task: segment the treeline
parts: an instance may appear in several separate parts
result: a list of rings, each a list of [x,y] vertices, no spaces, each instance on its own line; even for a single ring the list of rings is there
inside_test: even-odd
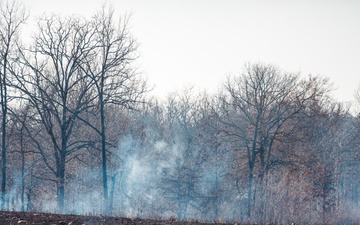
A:
[[[117,215],[148,217],[174,217],[180,220],[192,219],[284,224],[292,222],[301,223],[340,223],[359,222],[358,212],[360,179],[359,150],[359,117],[351,115],[343,104],[336,102],[331,96],[332,84],[327,78],[312,76],[304,77],[299,74],[285,72],[275,66],[259,63],[245,65],[242,74],[229,77],[217,94],[196,93],[191,88],[171,93],[164,102],[148,97],[151,93],[145,81],[131,64],[138,56],[136,42],[129,32],[126,17],[116,24],[113,12],[103,7],[89,19],[72,16],[49,15],[38,18],[32,44],[24,47],[19,31],[28,18],[19,1],[12,1],[1,5],[0,33],[1,149],[1,208],[6,210],[43,211],[70,213],[103,213]]]

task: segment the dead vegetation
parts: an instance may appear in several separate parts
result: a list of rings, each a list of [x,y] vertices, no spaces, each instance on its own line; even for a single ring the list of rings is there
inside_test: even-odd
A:
[[[167,220],[154,220],[134,218],[113,217],[105,216],[95,216],[75,215],[55,214],[49,213],[27,212],[16,212],[0,211],[0,225],[17,225],[19,224],[24,225],[28,224],[29,225],[121,225],[184,225],[188,224],[195,225],[208,225],[225,224],[221,223],[203,223],[196,221],[177,221],[173,219]]]

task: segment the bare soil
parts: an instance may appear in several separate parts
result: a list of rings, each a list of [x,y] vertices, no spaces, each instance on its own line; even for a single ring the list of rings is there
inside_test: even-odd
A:
[[[68,225],[214,225],[218,223],[203,223],[195,221],[183,222],[178,221],[174,220],[152,220],[133,218],[112,217],[104,216],[84,216],[76,215],[54,214],[48,213],[26,212],[16,212],[0,211],[0,224],[3,225]]]

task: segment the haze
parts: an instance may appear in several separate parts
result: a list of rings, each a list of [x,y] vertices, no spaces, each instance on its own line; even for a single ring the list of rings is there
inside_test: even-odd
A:
[[[140,68],[143,73],[155,87],[152,93],[158,96],[164,96],[175,89],[181,89],[185,86],[192,86],[210,91],[216,91],[227,75],[240,73],[245,62],[262,62],[274,64],[289,72],[300,72],[304,76],[309,74],[329,76],[337,88],[333,95],[340,101],[353,101],[354,90],[358,87],[360,79],[360,69],[359,65],[360,53],[360,28],[357,24],[360,20],[360,2],[354,0],[334,1],[237,1],[233,0],[221,1],[207,1],[203,0],[191,1],[174,1],[156,0],[152,1],[138,0],[124,0],[122,1],[108,1],[119,15],[131,14],[130,30],[141,45],[139,49],[141,56],[138,62]],[[89,16],[100,7],[101,2],[80,0],[72,1],[68,0],[62,1],[29,0],[25,2],[31,11],[32,18],[46,12],[52,12],[64,14],[77,14]]]

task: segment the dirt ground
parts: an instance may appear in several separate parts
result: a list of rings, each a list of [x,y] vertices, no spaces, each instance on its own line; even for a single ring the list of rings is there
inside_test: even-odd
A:
[[[185,225],[214,225],[217,223],[202,223],[193,221],[191,222],[180,222],[173,220],[168,220],[160,221],[152,220],[136,219],[116,217],[96,216],[87,216],[71,215],[55,214],[47,213],[25,212],[14,212],[0,211],[0,225],[24,225],[28,224],[35,225],[121,225]]]

